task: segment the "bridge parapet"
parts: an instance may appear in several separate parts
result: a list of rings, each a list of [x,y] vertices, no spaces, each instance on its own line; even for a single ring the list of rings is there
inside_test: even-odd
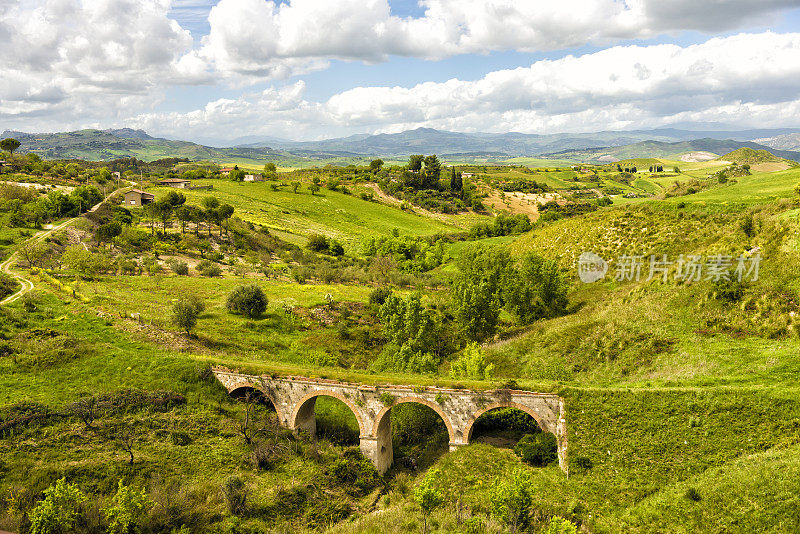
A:
[[[359,425],[361,450],[373,462],[381,474],[391,466],[393,456],[391,434],[390,411],[393,406],[404,403],[418,403],[429,407],[439,414],[448,429],[451,450],[469,443],[474,423],[480,415],[496,408],[505,407],[517,408],[531,415],[543,431],[553,433],[557,439],[559,466],[567,472],[567,440],[566,417],[563,399],[554,394],[514,390],[476,390],[434,387],[417,387],[397,385],[365,385],[325,379],[291,376],[280,377],[249,375],[215,367],[214,375],[231,394],[244,388],[259,390],[272,402],[282,425],[296,431],[304,430],[313,435],[316,431],[315,403],[318,396],[334,397],[346,404],[354,414]]]

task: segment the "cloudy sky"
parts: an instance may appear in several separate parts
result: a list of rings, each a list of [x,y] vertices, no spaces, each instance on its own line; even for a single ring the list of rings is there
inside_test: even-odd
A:
[[[154,135],[218,144],[247,135],[307,140],[361,133],[395,132],[422,126],[459,131],[548,133],[716,124],[738,127],[800,127],[800,0],[436,0],[7,0],[0,5],[0,128],[40,132],[95,127],[139,127]]]

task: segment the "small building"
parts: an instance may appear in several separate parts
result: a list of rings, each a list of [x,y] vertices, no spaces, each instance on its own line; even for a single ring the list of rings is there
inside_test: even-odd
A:
[[[465,172],[461,174],[462,178],[472,178],[474,175],[474,173],[469,172]]]
[[[117,171],[115,171],[111,173],[114,178],[114,179],[119,180],[123,177],[122,176],[121,172]]]
[[[162,185],[171,187],[187,189],[190,188],[190,181],[185,179],[175,178],[169,178],[159,182],[159,185]]]
[[[263,175],[259,173],[257,174],[247,174],[245,175],[243,180],[246,182],[259,182],[264,181]]]
[[[133,189],[126,192],[125,195],[125,200],[124,202],[125,206],[140,206],[152,203],[156,197],[153,194],[143,191],[137,189]]]
[[[220,171],[221,175],[226,176],[227,176],[236,168],[230,167],[232,168],[221,168]]]

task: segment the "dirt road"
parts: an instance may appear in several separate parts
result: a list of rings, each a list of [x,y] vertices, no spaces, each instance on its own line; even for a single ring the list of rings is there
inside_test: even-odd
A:
[[[26,293],[33,290],[35,286],[33,282],[25,277],[21,274],[12,270],[12,267],[18,259],[18,252],[16,249],[0,266],[0,270],[15,278],[19,282],[21,286],[20,290],[0,301],[0,305],[12,303],[21,297]],[[38,233],[26,241],[25,244],[41,241],[53,233],[62,229],[83,216],[84,215],[69,219],[52,228]],[[89,210],[89,213],[95,211],[112,196],[126,187],[110,192],[104,199]]]

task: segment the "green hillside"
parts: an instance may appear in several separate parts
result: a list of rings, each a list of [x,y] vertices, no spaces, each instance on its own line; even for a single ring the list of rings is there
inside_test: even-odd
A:
[[[520,532],[543,533],[552,518],[561,518],[587,533],[793,533],[800,530],[797,495],[800,490],[800,218],[800,168],[749,171],[720,181],[718,172],[731,166],[714,162],[670,162],[666,172],[620,173],[615,164],[574,169],[464,166],[477,190],[502,202],[525,190],[556,192],[562,205],[531,224],[489,210],[446,215],[359,193],[378,192],[368,180],[323,169],[313,176],[338,188],[310,191],[312,173],[279,173],[279,180],[251,183],[202,178],[168,204],[173,189],[151,186],[161,175],[134,185],[155,192],[154,208],[122,205],[119,196],[100,206],[99,172],[85,169],[83,188],[69,178],[9,173],[9,181],[47,183],[44,193],[10,183],[0,188],[1,253],[19,252],[7,264],[35,289],[0,309],[0,530],[25,533],[44,508],[45,491],[62,478],[84,493],[71,533],[107,533],[119,482],[147,495],[130,528],[143,533],[313,533],[508,532],[513,529],[503,506],[514,479],[528,504]],[[569,472],[512,450],[523,434],[542,437],[534,420],[522,412],[492,411],[470,444],[451,452],[445,423],[429,408],[380,399],[391,412],[394,465],[383,477],[357,452],[359,423],[344,404],[329,397],[316,403],[316,436],[279,427],[271,404],[231,398],[209,371],[214,364],[255,373],[347,380],[378,389],[382,384],[429,385],[475,389],[476,402],[488,402],[491,388],[557,393],[565,402]],[[606,277],[590,284],[579,280],[577,260],[586,251],[609,261]],[[688,281],[675,276],[689,257],[699,257],[703,275]],[[252,309],[237,307],[237,289],[255,285]],[[649,277],[651,256],[669,261],[667,275]],[[710,276],[715,256],[729,260],[726,278]],[[235,209],[229,219],[204,199],[211,196]],[[665,160],[650,155],[628,162],[642,168]],[[624,275],[625,258],[639,262],[640,276]],[[384,238],[372,253],[361,247],[364,237]],[[742,266],[760,265],[738,279],[734,270],[741,257]],[[50,185],[57,184],[75,189],[62,199]],[[610,202],[582,200],[599,189]],[[346,244],[335,250],[315,233]],[[183,221],[176,217],[181,206],[195,214]],[[592,208],[571,213],[577,199]],[[180,322],[180,313],[194,315],[193,324]]]
[[[753,164],[775,162],[787,162],[787,160],[778,157],[766,149],[758,150],[747,147],[743,147],[719,157],[720,160],[728,161],[742,165],[745,164]]]

